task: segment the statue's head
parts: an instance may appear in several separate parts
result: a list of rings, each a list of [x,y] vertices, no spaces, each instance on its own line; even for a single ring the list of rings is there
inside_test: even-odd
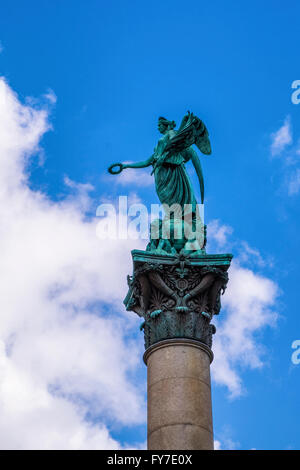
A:
[[[176,125],[175,121],[170,121],[166,119],[163,117],[159,117],[158,122],[158,129],[160,133],[164,134],[169,130],[174,129]]]

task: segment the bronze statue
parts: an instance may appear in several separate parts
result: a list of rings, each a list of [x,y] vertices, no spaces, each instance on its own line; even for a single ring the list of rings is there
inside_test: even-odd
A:
[[[160,116],[158,122],[158,129],[163,136],[159,140],[152,156],[144,161],[132,164],[116,163],[110,166],[108,170],[111,174],[118,174],[125,169],[130,168],[144,168],[152,165],[154,175],[157,194],[161,203],[170,205],[179,203],[183,210],[185,204],[196,205],[196,200],[190,179],[186,171],[185,164],[190,160],[192,161],[200,183],[201,202],[203,205],[204,199],[204,183],[200,160],[192,145],[195,144],[203,154],[207,155],[211,154],[211,147],[208,132],[204,123],[192,113],[188,112],[184,117],[178,130],[174,130],[176,125],[174,121],[170,121]],[[116,171],[113,168],[118,167]]]

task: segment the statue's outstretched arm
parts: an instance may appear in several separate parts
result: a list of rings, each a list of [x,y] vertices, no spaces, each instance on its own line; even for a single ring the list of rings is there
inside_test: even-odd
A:
[[[191,159],[197,174],[200,186],[201,202],[202,205],[204,201],[204,180],[200,160],[196,152],[194,151],[192,152],[191,153]]]
[[[127,164],[123,164],[123,168],[144,168],[150,166],[153,160],[153,154],[152,156],[147,159],[147,160],[140,162]]]
[[[117,174],[121,173],[122,170],[128,168],[143,168],[147,167],[151,165],[153,161],[153,155],[144,161],[135,163],[127,163],[129,164],[121,163],[117,163],[113,164],[108,168],[108,172],[112,174]],[[114,167],[119,167],[119,169],[117,170],[113,170]]]

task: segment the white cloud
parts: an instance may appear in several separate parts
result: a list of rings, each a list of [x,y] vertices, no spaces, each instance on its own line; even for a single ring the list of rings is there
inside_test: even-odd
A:
[[[299,168],[294,171],[293,171],[289,181],[288,188],[288,192],[290,196],[294,195],[299,193],[300,187],[300,168]]]
[[[291,120],[288,115],[283,125],[277,132],[271,135],[272,140],[271,151],[272,156],[281,154],[284,158],[283,179],[284,190],[287,190],[289,196],[293,196],[299,193],[300,187],[300,170],[299,166],[300,144],[299,138],[294,145],[288,149],[286,148],[293,143],[291,128]]]
[[[263,366],[264,347],[258,342],[255,336],[263,327],[276,325],[277,315],[274,309],[278,290],[276,284],[268,278],[261,276],[248,269],[242,267],[237,263],[233,261],[230,271],[230,279],[227,290],[222,300],[223,307],[226,312],[226,317],[217,322],[217,333],[214,338],[214,346],[215,360],[213,366],[213,377],[216,382],[228,386],[232,396],[240,395],[243,391],[242,380],[239,371],[239,366],[255,369]]]
[[[141,358],[142,346],[124,339],[132,326],[137,327],[135,316],[119,310],[126,291],[125,278],[131,270],[130,249],[138,247],[138,241],[100,241],[96,236],[96,220],[86,220],[84,213],[89,204],[88,193],[92,188],[88,185],[78,185],[66,178],[65,182],[75,193],[60,202],[53,202],[44,193],[29,189],[26,165],[31,155],[39,151],[39,141],[49,128],[47,108],[43,109],[21,104],[4,79],[0,79],[0,214],[1,218],[0,241],[0,304],[1,308],[0,325],[0,415],[0,446],[5,449],[53,448],[76,449],[116,448],[121,445],[109,436],[108,427],[111,422],[128,425],[145,422],[144,391],[128,378],[135,372]],[[94,419],[90,422],[85,419],[86,412]]]
[[[215,249],[230,249],[230,245],[228,244],[228,240],[233,231],[232,227],[221,223],[219,220],[215,219],[208,224],[207,229],[208,234],[207,235],[208,243],[213,243]],[[210,245],[208,245],[208,250],[210,249]]]
[[[64,181],[65,185],[70,189],[70,193],[65,197],[64,203],[69,202],[73,207],[75,206],[81,211],[87,211],[91,209],[92,203],[89,193],[93,191],[94,187],[88,183],[78,183],[72,180],[68,176],[64,176]]]
[[[216,440],[214,442],[214,450],[222,450],[221,443],[220,441]]]
[[[47,92],[43,95],[45,99],[49,101],[50,104],[54,105],[57,101],[57,97],[53,90],[49,88]]]
[[[222,436],[222,440],[215,440],[214,443],[214,450],[236,450],[240,446],[239,442],[235,442],[230,438],[223,435]]]
[[[264,259],[258,250],[250,246],[246,241],[242,241],[241,243],[240,241],[239,252],[239,261],[242,263],[249,263],[249,264],[253,263],[258,266],[262,268],[266,266],[267,265],[272,266],[272,262],[270,258],[266,259]]]
[[[289,115],[285,120],[283,125],[279,128],[279,130],[272,134],[271,137],[272,142],[271,143],[271,153],[273,156],[281,154],[285,148],[291,144],[292,144],[293,138],[292,140],[291,121]]]
[[[279,293],[277,285],[270,279],[246,267],[242,266],[241,262],[249,262],[251,255],[259,266],[262,260],[258,250],[254,250],[247,244],[247,259],[239,258],[233,261],[229,270],[229,281],[227,289],[222,299],[222,309],[219,318],[215,317],[214,322],[217,327],[217,332],[214,337],[213,346],[215,357],[212,367],[212,377],[215,382],[228,387],[231,397],[240,395],[245,391],[240,370],[247,368],[254,369],[263,367],[264,361],[264,347],[256,338],[257,333],[267,326],[274,326],[278,316],[276,312],[276,299]],[[209,225],[209,234],[212,243],[216,239],[217,245],[222,239],[227,250],[228,240],[219,235],[229,230],[221,230],[219,222]],[[245,242],[241,242],[241,247],[245,246]],[[216,247],[221,249],[220,244]]]
[[[0,342],[0,361],[1,383],[0,393],[1,401],[1,417],[0,432],[2,449],[65,449],[79,449],[118,448],[119,444],[110,437],[106,427],[102,425],[96,426],[89,425],[84,419],[83,410],[78,409],[64,398],[57,397],[50,394],[42,380],[38,379],[36,372],[30,373],[29,368],[33,366],[32,357],[29,364],[21,364],[13,357],[8,357],[5,351],[5,344]],[[52,354],[56,352],[51,350]]]

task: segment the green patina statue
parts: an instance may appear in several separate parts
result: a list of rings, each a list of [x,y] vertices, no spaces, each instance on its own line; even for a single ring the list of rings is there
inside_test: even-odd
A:
[[[205,154],[211,154],[211,148],[207,129],[203,122],[189,111],[184,117],[178,130],[175,130],[176,122],[160,117],[158,121],[158,129],[164,137],[160,138],[152,156],[145,161],[131,164],[117,163],[110,166],[108,170],[111,174],[118,174],[127,168],[144,168],[152,165],[157,195],[164,208],[172,208],[172,214],[165,215],[163,220],[157,220],[152,223],[150,242],[147,248],[148,251],[165,252],[170,253],[179,252],[183,250],[197,252],[205,249],[206,240],[205,227],[201,220],[192,184],[186,170],[185,165],[190,159],[193,164],[199,180],[201,197],[201,203],[204,203],[204,183],[200,160],[192,145],[194,144]],[[170,227],[170,236],[164,236],[165,227]]]
[[[126,168],[144,168],[152,165],[154,175],[157,194],[161,203],[171,206],[178,203],[183,209],[185,204],[196,205],[196,200],[191,182],[185,168],[185,163],[191,160],[195,168],[200,184],[201,202],[203,205],[204,199],[204,184],[202,171],[200,161],[198,155],[191,146],[195,143],[202,153],[207,155],[211,154],[211,148],[207,129],[203,122],[192,113],[188,112],[184,117],[178,130],[174,130],[176,125],[174,121],[170,121],[160,116],[158,122],[158,129],[163,136],[159,141],[152,156],[144,161],[132,164],[116,163],[110,166],[108,170],[111,174],[118,174]]]

